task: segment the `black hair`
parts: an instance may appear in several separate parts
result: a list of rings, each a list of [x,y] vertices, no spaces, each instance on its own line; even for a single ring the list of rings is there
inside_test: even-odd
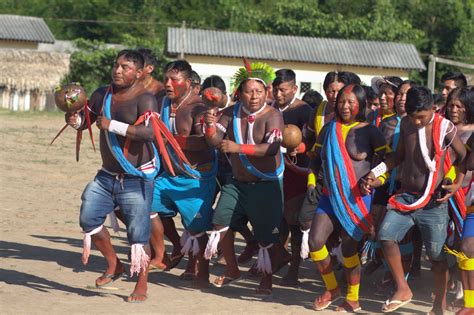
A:
[[[422,86],[414,86],[407,92],[407,96],[406,100],[405,107],[407,114],[412,114],[419,111],[428,110],[432,108],[433,104],[433,97],[430,89]]]
[[[296,82],[296,75],[294,71],[290,69],[281,69],[275,72],[276,77],[273,82],[272,85],[273,87],[277,87],[281,84],[285,82],[292,82],[294,85]]]
[[[156,57],[153,51],[150,49],[142,47],[141,47],[137,49],[137,53],[138,52],[143,56],[145,65],[150,65],[154,67],[154,69],[158,66],[158,62]]]
[[[170,62],[165,66],[164,71],[165,73],[169,71],[174,70],[183,73],[185,79],[191,79],[192,73],[192,69],[190,64],[185,60],[177,60]]]
[[[369,103],[373,101],[379,97],[372,88],[373,87],[367,86],[363,86],[364,89],[366,94],[367,103]]]
[[[400,77],[396,76],[384,76],[383,79],[390,82],[391,83],[383,82],[378,88],[380,93],[380,86],[384,84],[388,86],[396,96],[400,87],[403,82],[403,81]]]
[[[457,99],[464,105],[466,113],[466,119],[468,124],[474,124],[474,91],[467,87],[457,87],[450,92],[447,98],[446,104],[448,104],[456,99]],[[449,111],[446,111],[446,119],[450,119],[449,115]]]
[[[356,84],[348,84],[350,85],[345,85],[339,92],[336,99],[336,104],[337,104],[344,93],[347,89],[352,87],[352,91],[350,92],[354,93],[359,104],[359,110],[355,118],[357,122],[358,121],[361,122],[366,120],[365,111],[365,109],[367,105],[365,89],[361,86]],[[336,110],[335,108],[336,116],[340,117],[338,110],[337,105],[336,106]]]
[[[198,73],[193,70],[191,76],[191,86],[193,87],[201,84],[201,79]]]
[[[324,80],[323,87],[324,91],[325,89],[326,91],[330,84],[334,82],[338,82],[342,83],[346,85],[353,84],[358,85],[362,84],[359,76],[352,72],[344,71],[340,71],[342,72],[328,72]]]
[[[215,75],[211,75],[205,79],[201,85],[202,90],[204,90],[207,88],[211,87],[215,87],[219,89],[224,94],[226,94],[226,86],[224,80],[219,76]]]
[[[243,87],[248,81],[253,80],[257,81],[258,82],[264,86],[264,90],[267,91],[267,85],[262,81],[250,78],[243,80],[239,86],[237,90],[240,94],[242,92],[243,88]]]
[[[137,69],[143,69],[144,65],[144,59],[142,55],[138,52],[136,50],[124,49],[126,50],[121,50],[117,55],[116,60],[123,56],[125,59],[134,63]]]
[[[467,86],[467,80],[464,74],[460,72],[452,72],[450,71],[446,73],[441,77],[441,82],[443,83],[448,80],[454,80],[456,85],[456,87],[462,87]]]
[[[317,91],[311,89],[307,91],[302,98],[302,100],[313,108],[315,108],[320,105],[323,100],[323,96]]]

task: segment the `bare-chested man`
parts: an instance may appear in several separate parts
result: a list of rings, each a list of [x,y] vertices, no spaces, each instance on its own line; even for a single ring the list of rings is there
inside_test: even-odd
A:
[[[199,96],[194,93],[191,87],[191,80],[192,68],[186,60],[176,60],[168,64],[165,68],[165,83],[166,95],[161,106],[161,118],[165,124],[174,136],[191,165],[185,164],[181,167],[177,161],[175,153],[170,149],[168,151],[172,160],[177,174],[173,176],[168,169],[156,179],[152,211],[157,213],[163,218],[172,218],[179,212],[186,231],[183,237],[183,251],[188,253],[192,262],[194,257],[198,263],[197,273],[195,277],[195,264],[189,263],[184,275],[191,275],[196,286],[203,287],[208,285],[209,278],[208,261],[202,258],[207,240],[206,230],[211,229],[212,204],[215,191],[217,165],[216,161],[215,150],[208,146],[203,135],[201,121],[206,109]],[[161,228],[156,229],[153,225],[152,236],[161,241],[163,237],[163,232]],[[158,228],[160,222],[157,220],[156,224]]]
[[[211,237],[207,248],[212,248],[211,241],[220,241],[220,245],[227,263],[225,273],[214,281],[214,285],[220,288],[241,277],[234,252],[234,231],[241,231],[250,220],[256,239],[260,245],[258,267],[264,273],[255,295],[267,297],[272,295],[272,267],[281,264],[281,256],[284,249],[279,240],[279,228],[283,213],[282,177],[284,165],[280,151],[281,133],[283,126],[283,118],[278,110],[265,104],[266,86],[274,75],[268,68],[259,78],[259,71],[251,71],[253,77],[249,77],[249,72],[236,84],[240,102],[224,111],[218,122],[212,112],[208,112],[205,117],[207,141],[225,153],[230,153],[233,175],[232,181],[221,188],[221,195],[213,217],[213,222],[216,232]]]
[[[432,263],[434,275],[435,285],[432,314],[442,314],[446,306],[447,265],[443,248],[447,234],[447,226],[449,218],[446,201],[454,192],[457,183],[450,185],[442,185],[444,174],[443,165],[447,146],[451,146],[455,154],[454,165],[462,165],[466,152],[464,146],[456,134],[454,125],[435,113],[431,91],[423,87],[413,87],[408,91],[405,108],[408,115],[401,121],[400,138],[397,151],[391,154],[368,174],[366,183],[362,189],[366,189],[370,186],[374,187],[381,184],[373,178],[390,170],[402,163],[403,169],[400,193],[390,197],[388,211],[381,225],[378,237],[382,242],[384,256],[392,272],[397,288],[391,298],[384,303],[382,312],[391,312],[410,302],[413,295],[405,278],[402,266],[400,252],[397,242],[401,240],[413,225],[418,225],[428,254]],[[446,189],[445,195],[440,189]]]
[[[97,174],[93,182],[89,183],[83,192],[80,219],[80,224],[85,234],[85,250],[82,262],[87,263],[90,239],[106,258],[108,266],[103,275],[96,280],[96,287],[100,288],[119,278],[125,271],[123,264],[119,261],[110,241],[110,236],[103,224],[107,214],[113,211],[115,205],[119,207],[126,224],[128,241],[132,246],[131,263],[131,274],[138,273],[138,280],[133,293],[128,297],[127,302],[144,302],[147,298],[147,290],[148,264],[150,252],[148,244],[150,236],[150,220],[149,216],[153,194],[153,180],[157,173],[155,165],[156,153],[152,146],[154,136],[152,128],[141,125],[134,126],[135,121],[147,111],[157,111],[157,105],[154,96],[146,92],[138,82],[143,72],[144,59],[137,51],[123,50],[117,56],[112,72],[112,86],[100,88],[93,93],[90,100],[91,120],[95,121],[100,131],[100,148],[102,159],[102,168]],[[78,129],[86,128],[82,115],[66,116],[69,124]],[[122,152],[126,137],[132,140],[126,158]]]
[[[348,285],[346,300],[336,309],[339,311],[354,312],[361,309],[359,304],[360,262],[357,250],[357,245],[364,235],[371,232],[371,222],[369,214],[372,197],[370,193],[362,195],[357,184],[360,178],[383,157],[385,150],[385,141],[378,129],[365,121],[366,98],[364,89],[358,85],[347,85],[340,91],[336,100],[336,119],[324,126],[315,144],[317,150],[311,165],[316,175],[322,167],[324,181],[323,192],[313,218],[309,238],[310,255],[322,277],[327,290],[313,302],[315,310],[324,310],[342,293],[334,274],[331,259],[326,246],[329,236],[335,231],[342,239],[342,245],[343,263]]]
[[[299,225],[298,218],[306,215],[299,214],[306,195],[306,188],[309,160],[305,152],[305,145],[304,144],[292,152],[286,152],[285,159],[285,170],[283,179],[284,201],[284,220],[280,233],[282,233],[282,241],[285,243],[289,235],[286,231],[291,232],[291,264],[286,275],[282,278],[281,285],[294,286],[298,284],[298,276],[299,266],[301,259],[300,255],[302,235]],[[276,77],[272,84],[273,88],[274,101],[274,105],[283,115],[284,125],[292,124],[303,130],[311,113],[312,109],[309,105],[297,98],[296,95],[298,88],[296,84],[296,76],[293,70],[287,69],[280,69],[275,73]],[[310,208],[304,219],[305,222],[311,220],[314,210]],[[293,157],[296,157],[296,163],[292,163]]]

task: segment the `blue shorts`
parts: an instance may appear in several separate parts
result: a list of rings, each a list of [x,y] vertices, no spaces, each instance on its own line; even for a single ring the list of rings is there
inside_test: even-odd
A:
[[[465,238],[474,237],[474,213],[469,213],[471,214],[467,214],[465,219],[464,221],[462,238],[464,239]]]
[[[434,261],[440,261],[446,258],[443,248],[447,237],[447,229],[449,220],[448,207],[447,202],[440,204],[433,199],[424,208],[409,212],[402,212],[393,208],[390,204],[387,211],[380,228],[378,237],[380,240],[395,241],[400,242],[404,237],[410,228],[415,225],[419,228],[425,246],[426,252],[430,259]],[[408,193],[397,194],[396,200],[405,204],[410,204],[416,201],[420,196]]]
[[[317,214],[324,213],[328,215],[329,216],[335,217],[337,215],[335,215],[333,207],[330,201],[330,199],[328,195],[322,194],[319,200],[319,202],[316,211]],[[368,210],[370,212],[372,200],[372,194],[367,195],[361,197]]]
[[[212,205],[214,200],[216,185],[216,180],[214,176],[209,179],[196,179],[181,175],[174,177],[165,172],[155,180],[155,184],[153,196],[152,212],[157,212],[162,217],[175,217],[179,211],[183,224],[186,230],[196,233],[212,229]]]
[[[150,213],[153,194],[153,181],[148,181],[138,177],[129,175],[124,176],[122,184],[116,177],[101,170],[97,174],[93,181],[87,185],[81,197],[82,203],[80,213],[80,225],[84,232],[89,232],[97,228],[105,222],[107,214],[113,211],[115,207],[119,207],[127,226],[127,237],[130,244],[147,244],[149,240],[151,228],[150,219]]]

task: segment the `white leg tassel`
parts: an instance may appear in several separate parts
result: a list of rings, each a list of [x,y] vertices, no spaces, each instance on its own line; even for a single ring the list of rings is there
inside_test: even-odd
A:
[[[202,232],[195,235],[191,235],[188,231],[185,231],[182,236],[180,240],[180,243],[182,247],[181,253],[187,255],[191,253],[194,257],[195,256],[199,253],[200,249],[198,240],[201,236],[205,235],[206,232]]]
[[[133,244],[131,248],[131,260],[130,273],[132,277],[135,273],[139,274],[140,270],[146,270],[147,267],[148,269],[148,264],[150,260],[150,258],[147,254],[144,249],[144,245],[142,244]]]
[[[310,251],[309,248],[309,235],[310,229],[306,229],[308,230],[301,230],[302,234],[302,241],[301,246],[300,255],[303,260],[307,259]]]
[[[204,257],[205,259],[209,260],[216,254],[218,250],[218,246],[220,239],[220,233],[227,231],[230,227],[224,227],[223,229],[207,232],[209,235],[209,239],[205,250]]]
[[[272,266],[270,256],[268,250],[270,248],[274,245],[270,244],[266,246],[263,246],[259,244],[259,248],[257,264],[257,270],[264,273],[265,274],[272,274]]]
[[[89,256],[90,256],[91,244],[91,236],[98,233],[102,230],[103,226],[104,225],[102,225],[97,228],[89,232],[82,232],[84,233],[83,242],[83,250],[82,261],[85,266],[88,262]]]

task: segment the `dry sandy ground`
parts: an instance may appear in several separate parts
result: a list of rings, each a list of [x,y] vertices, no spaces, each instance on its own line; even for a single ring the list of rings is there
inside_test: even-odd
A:
[[[142,304],[128,304],[123,301],[132,290],[134,283],[127,278],[114,282],[115,290],[97,290],[91,287],[104,268],[104,261],[98,251],[93,250],[89,264],[85,266],[81,263],[82,236],[78,224],[78,216],[81,192],[100,166],[100,155],[92,150],[90,140],[84,136],[80,162],[76,164],[74,151],[75,133],[70,127],[50,148],[48,144],[64,122],[61,113],[14,113],[0,110],[0,131],[2,147],[0,151],[0,203],[1,207],[0,226],[0,311],[4,314],[47,314],[110,313],[124,314],[131,313],[170,313],[229,314],[237,312],[293,314],[314,313],[311,307],[315,296],[323,291],[320,279],[311,263],[307,260],[301,267],[301,285],[298,289],[275,286],[273,299],[265,301],[257,300],[252,293],[258,282],[254,279],[246,278],[232,286],[221,289],[213,288],[202,291],[192,289],[188,283],[179,279],[187,260],[183,260],[177,268],[168,273],[154,273],[150,275],[149,300]],[[430,309],[431,275],[425,267],[420,280],[410,283],[415,291],[415,300],[402,310],[405,314],[425,312]],[[375,295],[374,281],[383,275],[380,270],[369,278],[364,278],[361,287],[361,305],[367,313],[378,313],[385,298]],[[128,249],[123,229],[113,240],[121,259],[125,262]],[[223,270],[222,266],[211,267],[211,280]],[[275,283],[279,282],[286,269],[286,267],[275,276]],[[237,252],[243,248],[240,241],[237,245]],[[245,271],[249,266],[242,266]]]

